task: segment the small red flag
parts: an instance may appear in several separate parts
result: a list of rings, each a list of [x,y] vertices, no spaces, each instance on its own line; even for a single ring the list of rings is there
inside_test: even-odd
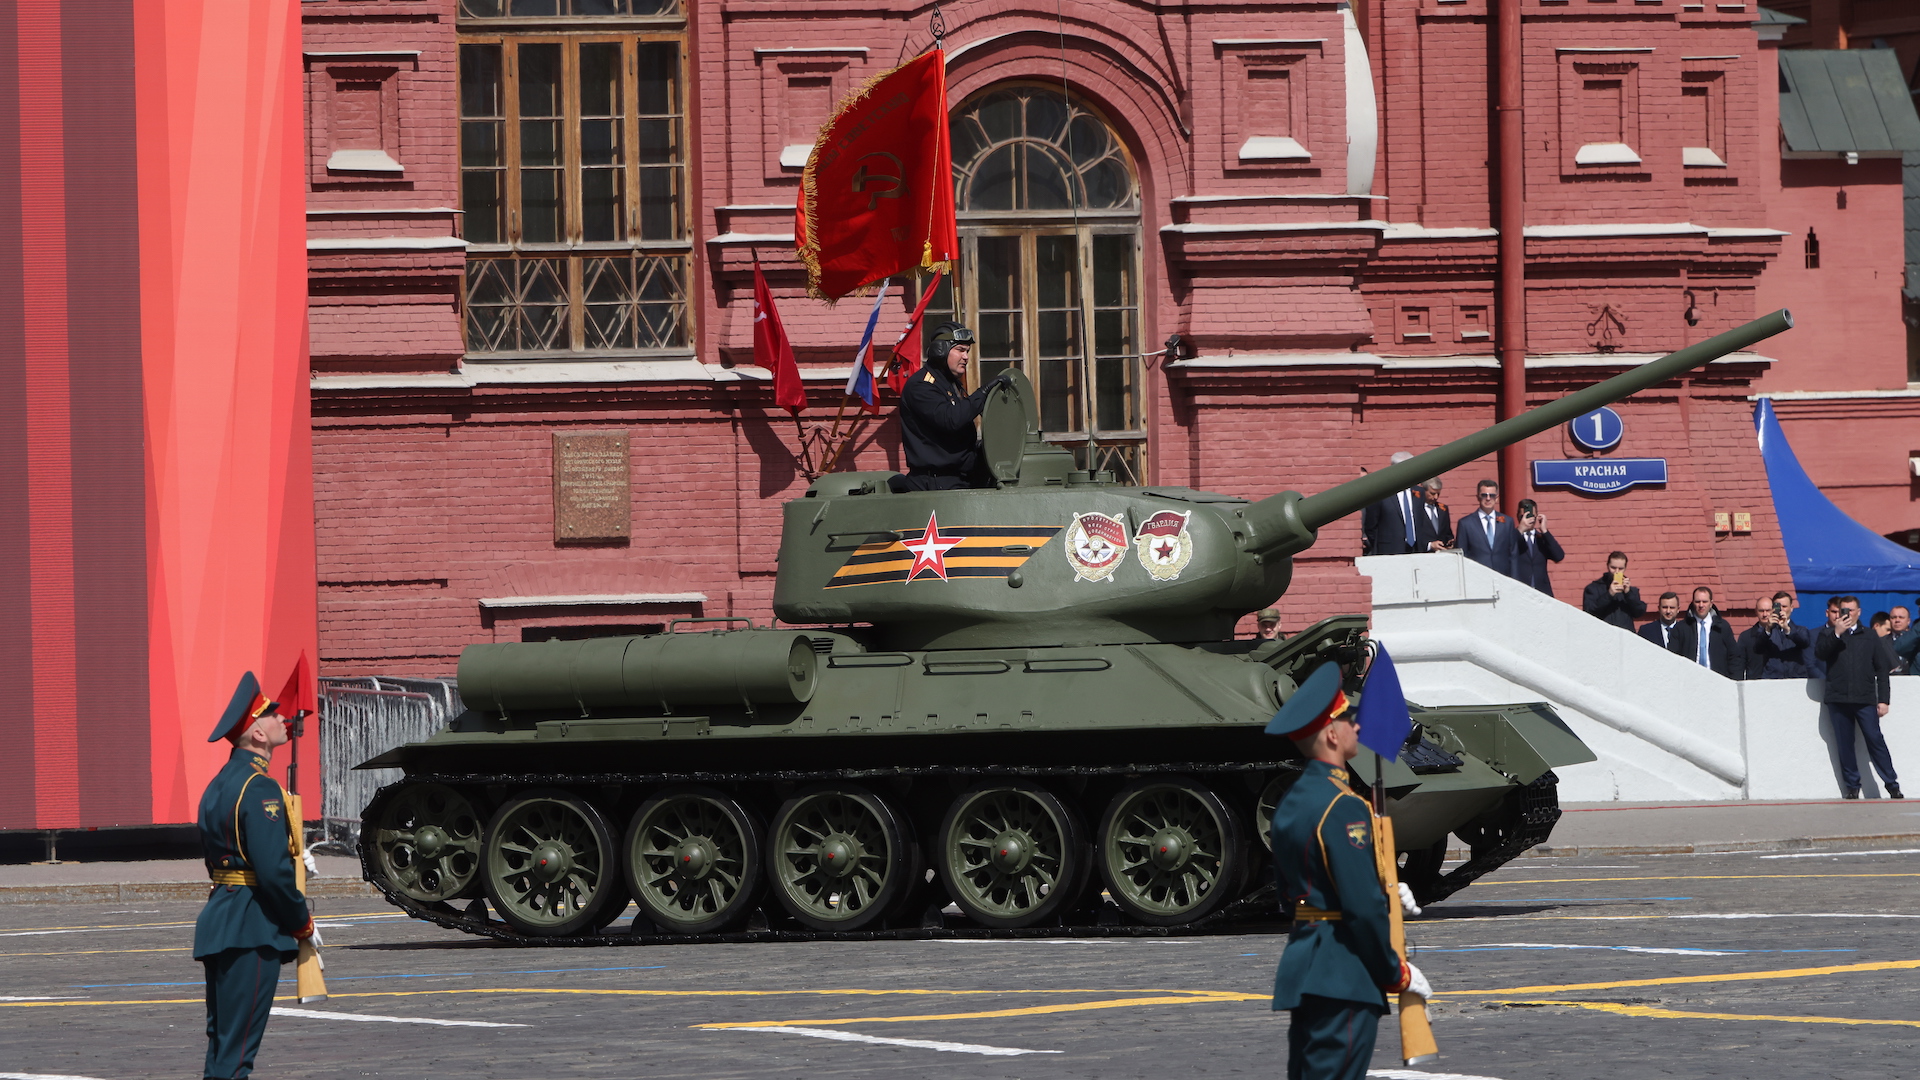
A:
[[[792,349],[783,328],[771,293],[756,257],[754,263],[754,356],[756,364],[773,372],[775,403],[796,417],[806,407],[806,394]]]
[[[310,693],[311,679],[308,669],[308,660],[304,649],[300,654],[293,671],[277,698],[278,712],[281,716],[291,719],[296,712],[302,709],[313,711],[313,699]]]
[[[874,78],[842,102],[820,133],[802,175],[802,195],[796,211],[796,247],[809,272],[809,295],[832,300],[879,280],[920,268],[934,268],[954,259],[958,253],[943,51],[936,48]]]
[[[927,284],[906,328],[902,331],[894,344],[887,374],[888,383],[896,396],[903,394],[907,380],[919,370],[923,353],[921,327],[921,320],[931,299],[937,290],[941,279],[941,271],[937,270]]]

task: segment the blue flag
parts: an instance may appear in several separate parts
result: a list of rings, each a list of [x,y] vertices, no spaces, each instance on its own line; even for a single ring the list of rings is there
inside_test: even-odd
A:
[[[1357,716],[1360,725],[1359,742],[1388,761],[1396,760],[1404,743],[1411,731],[1412,721],[1396,670],[1383,644],[1379,649],[1362,686]]]

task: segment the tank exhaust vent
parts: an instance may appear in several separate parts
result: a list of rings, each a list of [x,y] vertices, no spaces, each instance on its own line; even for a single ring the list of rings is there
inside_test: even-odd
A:
[[[829,636],[816,636],[809,639],[811,647],[814,653],[821,656],[827,656],[831,654],[835,639]]]

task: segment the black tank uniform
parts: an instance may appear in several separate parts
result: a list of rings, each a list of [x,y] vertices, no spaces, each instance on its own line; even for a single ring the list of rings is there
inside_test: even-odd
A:
[[[969,395],[941,361],[927,364],[907,382],[899,409],[903,446],[910,473],[895,478],[891,485],[897,490],[938,490],[989,486],[974,421],[983,410],[991,382]]]

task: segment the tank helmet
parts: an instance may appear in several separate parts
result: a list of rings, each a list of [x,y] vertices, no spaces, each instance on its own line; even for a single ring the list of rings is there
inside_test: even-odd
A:
[[[951,321],[937,325],[927,340],[925,351],[926,362],[938,364],[944,362],[952,348],[956,345],[972,346],[975,341],[974,333],[962,323]]]

